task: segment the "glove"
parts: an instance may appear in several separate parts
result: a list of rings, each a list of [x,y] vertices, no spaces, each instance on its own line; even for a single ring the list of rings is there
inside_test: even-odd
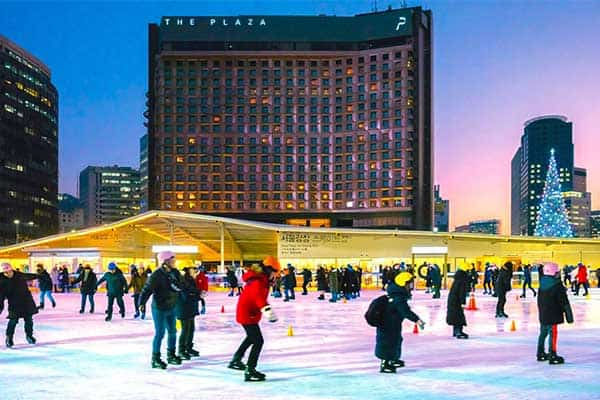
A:
[[[424,322],[420,320],[418,320],[417,323],[418,327],[419,325],[420,330],[423,330],[425,326],[425,322]]]
[[[276,322],[278,319],[274,312],[272,310],[269,304],[261,309],[261,311],[267,320],[272,323]]]

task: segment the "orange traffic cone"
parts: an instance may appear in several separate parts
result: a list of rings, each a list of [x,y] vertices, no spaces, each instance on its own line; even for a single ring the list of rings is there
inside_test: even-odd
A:
[[[516,325],[515,320],[512,320],[511,327],[510,326],[510,331],[512,332],[516,331]]]
[[[413,330],[413,334],[417,334],[419,333],[419,329],[417,324],[415,322]]]
[[[221,313],[225,313],[225,309],[223,304],[221,308]]]
[[[474,310],[478,310],[477,306],[476,308],[476,303],[474,293],[471,293],[471,294],[468,305],[466,309],[474,311]]]
[[[294,335],[292,326],[291,323],[288,327],[287,334],[287,336],[292,336]]]
[[[345,296],[343,299],[343,303],[346,304],[347,302],[347,300]]]

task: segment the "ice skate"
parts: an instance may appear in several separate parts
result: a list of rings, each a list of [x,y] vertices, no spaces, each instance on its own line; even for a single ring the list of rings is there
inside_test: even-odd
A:
[[[108,315],[105,317],[105,321],[108,322],[112,320],[112,316],[111,315]]]
[[[548,359],[550,365],[553,365],[564,364],[564,358],[558,355],[554,352],[551,352]]]
[[[405,362],[402,360],[395,360],[391,361],[391,363],[395,368],[401,368],[405,366]]]
[[[229,363],[228,368],[236,370],[244,370],[246,369],[246,365],[240,360],[233,360]]]
[[[179,354],[178,352],[178,357],[183,360],[191,360],[191,356],[186,350],[180,349]]]
[[[380,373],[396,373],[396,368],[393,363],[392,361],[383,360],[381,363],[380,368]]]
[[[40,303],[40,305],[36,308],[39,310],[43,310],[44,308],[44,303]]]
[[[462,331],[460,331],[454,336],[458,339],[467,339],[469,338],[468,334],[467,334]]]
[[[54,301],[52,301],[52,307],[55,308],[56,306],[56,302]]]
[[[187,349],[187,353],[192,357],[197,357],[201,354],[196,350],[192,348],[194,347],[191,346]]]
[[[162,361],[160,357],[160,353],[154,353],[152,357],[152,364],[151,362],[152,368],[166,369],[167,368],[167,364],[163,361]]]
[[[84,312],[83,308],[82,310],[81,308],[79,311],[80,314],[83,314]]]
[[[26,335],[26,339],[29,344],[36,344],[36,341],[35,336],[34,338],[31,334],[27,334],[29,335]]]
[[[125,311],[121,311],[120,314],[122,319],[123,318],[125,317]]]
[[[502,317],[505,318],[509,318],[509,317],[506,313],[502,313]]]
[[[176,355],[174,350],[168,350],[167,355],[167,363],[170,364],[177,365],[181,365],[182,361],[182,359]]]
[[[246,382],[247,381],[252,381],[254,382],[259,381],[263,381],[266,379],[266,375],[258,371],[254,368],[246,368],[244,376]]]
[[[537,361],[541,362],[546,361],[548,361],[549,356],[550,355],[546,353],[542,351],[543,352],[538,352],[536,357]]]
[[[10,348],[14,346],[13,335],[7,335],[6,338],[5,343],[7,348]]]
[[[139,312],[136,312],[134,315],[134,319],[136,319],[140,316]]]

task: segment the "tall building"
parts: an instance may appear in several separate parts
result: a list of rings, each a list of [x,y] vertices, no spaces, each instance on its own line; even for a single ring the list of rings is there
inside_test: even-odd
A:
[[[434,189],[434,199],[435,203],[434,214],[434,230],[441,232],[449,232],[449,221],[450,209],[449,200],[442,199],[440,195],[440,186],[435,184]]]
[[[591,211],[590,216],[590,225],[591,237],[596,238],[600,238],[600,210],[594,210],[596,211]]]
[[[559,172],[562,192],[572,192],[573,184],[573,156],[572,123],[562,116],[542,116],[530,120],[525,123],[524,133],[521,138],[521,144],[511,162],[511,234],[516,235],[533,235],[540,201],[543,193],[551,148],[555,150],[555,155]]]
[[[496,235],[500,233],[500,220],[496,219],[491,219],[487,220],[470,221],[468,225],[463,225],[455,227],[455,232],[481,233],[486,234],[492,234]]]
[[[83,205],[85,226],[94,226],[116,221],[139,214],[140,208],[140,172],[132,168],[115,166],[109,167],[88,166],[79,175],[79,197]]]
[[[274,222],[318,226],[388,227],[432,230],[433,215],[432,16],[430,11],[415,7],[345,17],[325,16],[239,16],[163,17],[161,24],[149,24],[148,140],[149,208],[223,215]]]
[[[140,157],[139,161],[140,183],[140,211],[143,212],[148,210],[148,135],[146,134],[140,138]]]
[[[51,81],[51,73],[48,67],[38,59],[5,37],[0,36],[0,210],[0,246],[14,243],[19,235],[19,241],[48,235],[58,232],[57,192],[58,188],[58,93]]]
[[[68,232],[85,227],[84,214],[84,209],[79,199],[69,194],[63,193],[58,195],[59,221],[59,232],[61,233]]]
[[[587,191],[587,169],[574,167],[573,172],[573,186],[571,191],[564,192],[563,195],[569,216],[569,221],[572,227],[573,233],[575,237],[591,237],[590,223],[591,203],[591,193]]]

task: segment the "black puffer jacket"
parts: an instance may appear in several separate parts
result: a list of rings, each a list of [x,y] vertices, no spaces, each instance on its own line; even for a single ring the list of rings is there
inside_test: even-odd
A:
[[[455,272],[453,283],[448,296],[447,313],[446,321],[448,325],[455,326],[466,326],[466,319],[462,305],[466,303],[466,298],[469,288],[469,277],[465,271],[459,269]]]
[[[84,268],[83,270],[74,281],[73,284],[81,282],[80,289],[80,294],[85,295],[94,294],[97,289],[97,277],[95,273],[89,268]]]
[[[181,289],[177,302],[177,318],[180,320],[192,319],[197,315],[199,315],[198,304],[200,297],[200,293],[196,286],[195,281],[191,276],[182,275],[181,280]]]
[[[148,279],[141,293],[140,302],[141,305],[145,305],[150,296],[153,295],[153,306],[160,310],[165,311],[171,310],[176,307],[179,294],[181,291],[181,277],[179,271],[172,269],[169,271],[163,266],[155,270]]]
[[[27,282],[38,278],[38,274],[23,273],[15,270],[12,278],[8,278],[0,273],[0,304],[4,306],[4,299],[8,299],[8,319],[15,319],[28,317],[38,313],[37,307],[29,290]]]
[[[51,291],[53,286],[52,281],[50,276],[46,270],[42,270],[38,275],[37,280],[38,278],[38,286],[40,291]]]
[[[559,278],[544,275],[540,279],[540,287],[537,299],[539,314],[539,320],[542,325],[564,324],[565,316],[568,323],[573,322],[573,313],[566,293],[566,289]]]

